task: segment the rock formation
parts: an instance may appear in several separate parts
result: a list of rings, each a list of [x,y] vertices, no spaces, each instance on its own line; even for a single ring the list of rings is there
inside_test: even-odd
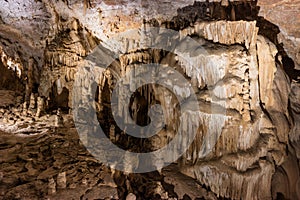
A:
[[[299,1],[234,0],[164,1],[89,0],[81,1],[60,0],[24,1],[1,1],[0,16],[0,137],[0,199],[219,199],[300,199],[300,129],[299,38],[297,17],[290,17],[299,14]],[[92,134],[100,127],[114,145],[128,151],[123,157],[110,166],[93,154],[97,150],[103,139]],[[158,170],[146,173],[128,173],[140,169],[143,163],[128,152],[146,153],[158,150],[171,143],[178,135],[179,140],[164,159],[152,157],[144,162],[149,162]],[[153,130],[159,130],[155,136],[138,138],[128,133],[138,127],[145,127],[150,124]],[[147,68],[141,66],[150,66],[152,75],[145,75]],[[113,166],[125,165],[126,170],[121,171]],[[294,27],[287,26],[286,21],[294,23]],[[115,153],[107,150],[105,157]],[[181,156],[180,149],[188,148]],[[172,164],[162,168],[171,159]],[[156,108],[157,103],[161,105],[161,109]],[[95,110],[95,116],[88,114]],[[146,127],[142,133],[147,135]],[[156,83],[146,82],[153,79]]]

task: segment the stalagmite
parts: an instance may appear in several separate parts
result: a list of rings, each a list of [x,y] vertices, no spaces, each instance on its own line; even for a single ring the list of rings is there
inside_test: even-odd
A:
[[[36,98],[34,93],[31,93],[30,98],[29,109],[35,109],[36,107]]]
[[[38,97],[37,100],[37,108],[36,117],[40,117],[44,112],[45,110],[45,105],[44,98],[42,97]]]
[[[23,103],[22,110],[23,108],[23,113],[27,112],[28,105],[26,101]]]
[[[62,127],[63,125],[63,118],[61,114],[61,110],[59,109],[58,108],[56,115],[55,116],[55,120],[54,125],[57,127]]]

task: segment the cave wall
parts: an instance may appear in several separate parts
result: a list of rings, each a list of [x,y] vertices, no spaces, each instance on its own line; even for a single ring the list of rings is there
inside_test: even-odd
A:
[[[257,4],[261,7],[259,15],[263,17],[273,23],[279,26],[280,30],[278,37],[279,42],[283,44],[285,49],[290,57],[294,60],[295,64],[295,68],[299,70],[300,63],[299,58],[300,58],[299,49],[299,40],[300,34],[299,29],[300,25],[299,16],[299,8],[300,2],[296,0],[297,1],[284,1],[276,0],[272,1],[264,0],[259,0]]]

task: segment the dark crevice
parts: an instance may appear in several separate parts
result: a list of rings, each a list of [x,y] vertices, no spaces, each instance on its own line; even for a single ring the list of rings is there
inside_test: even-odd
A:
[[[267,38],[273,43],[275,44],[278,50],[278,53],[276,57],[276,61],[279,62],[279,58],[277,57],[281,56],[281,60],[283,67],[284,70],[288,76],[291,80],[299,80],[300,74],[300,70],[296,70],[294,61],[290,58],[286,52],[282,43],[279,43],[278,39],[278,35],[280,32],[280,30],[278,26],[270,22],[262,17],[258,17],[257,20],[257,26],[259,27],[259,31],[258,34],[262,35]]]
[[[155,189],[157,186],[157,182],[161,182],[164,189],[168,192],[168,196],[170,197],[177,198],[177,196],[174,192],[174,185],[173,187],[164,182],[164,177],[160,173],[156,171],[142,174],[130,174],[126,175],[122,172],[118,171],[114,174],[114,179],[115,181],[118,186],[118,194],[120,199],[126,199],[126,196],[130,193],[136,194],[137,200],[142,200],[146,199],[153,200],[158,200],[162,197],[158,194],[153,193],[152,189]]]
[[[218,2],[199,2],[195,1],[193,5],[188,6],[181,8],[177,9],[177,15],[170,21],[163,22],[163,25],[167,28],[173,29],[175,30],[179,30],[183,29],[200,21],[214,21],[221,20],[236,21],[240,20],[249,21],[257,20],[259,11],[259,6],[257,6],[257,1],[248,1],[243,2],[239,1],[231,2],[227,5],[223,5]],[[153,25],[152,24],[149,20],[149,24]]]
[[[0,83],[0,90],[10,90],[14,91],[18,93],[23,93],[24,89],[25,88],[23,82],[22,84],[22,80],[15,74],[17,73],[10,69],[9,69],[3,64],[1,60],[0,61],[0,72],[1,76]]]

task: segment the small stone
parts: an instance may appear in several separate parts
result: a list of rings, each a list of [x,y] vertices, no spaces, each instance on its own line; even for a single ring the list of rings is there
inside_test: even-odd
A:
[[[136,195],[132,194],[134,193],[130,193],[126,196],[126,200],[136,200]]]
[[[87,179],[83,179],[82,182],[83,185],[88,185]]]
[[[48,194],[50,195],[51,194],[55,194],[56,192],[56,184],[53,178],[50,178],[48,181]]]
[[[76,185],[77,184],[73,183],[69,185],[70,190],[71,189],[75,189],[76,187]]]
[[[15,124],[15,120],[13,119],[9,119],[8,122],[8,124],[12,125]]]
[[[111,174],[107,173],[104,173],[101,177],[103,180],[103,185],[106,185],[112,187],[117,188],[117,187],[116,183],[115,183],[113,178],[112,178]]]
[[[57,188],[63,189],[66,188],[66,172],[61,172],[63,173],[59,173],[57,177]]]
[[[8,123],[8,121],[7,117],[3,117],[2,123],[3,122],[4,123]]]

